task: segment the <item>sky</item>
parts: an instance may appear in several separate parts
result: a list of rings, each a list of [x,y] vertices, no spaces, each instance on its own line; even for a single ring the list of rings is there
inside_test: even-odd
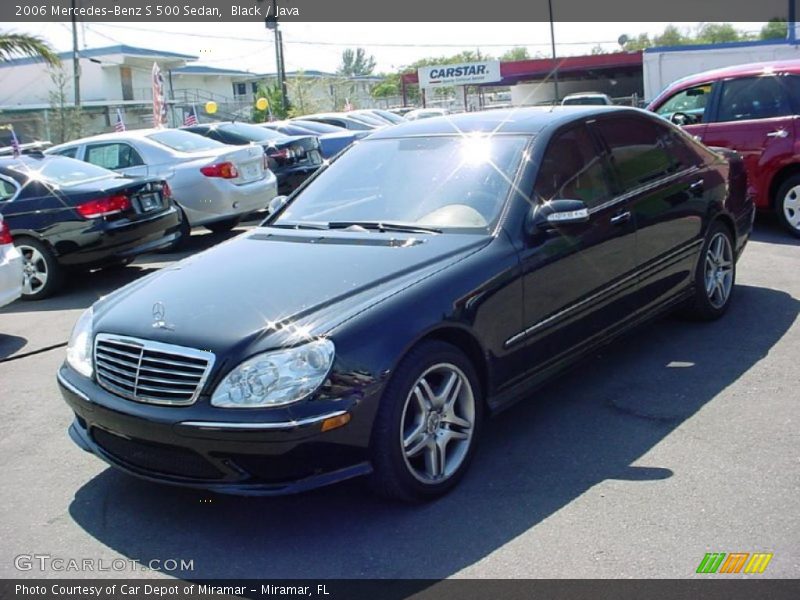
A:
[[[342,51],[349,47],[364,47],[376,60],[376,72],[392,72],[421,58],[454,54],[464,50],[476,50],[497,56],[514,46],[526,46],[532,56],[538,52],[550,55],[549,23],[285,23],[281,25],[284,41],[286,70],[310,70],[335,71],[340,64]],[[79,23],[79,49],[121,44],[176,52],[198,56],[198,64],[263,73],[275,71],[274,37],[261,23]],[[587,54],[598,44],[608,51],[620,50],[618,40],[622,33],[632,37],[644,32],[654,35],[662,32],[667,23],[555,23],[555,35],[558,56]],[[71,26],[67,23],[16,23],[0,25],[0,29],[41,35],[60,51],[72,50]],[[739,30],[758,32],[764,23],[736,23]],[[695,28],[699,23],[676,23],[679,28]]]

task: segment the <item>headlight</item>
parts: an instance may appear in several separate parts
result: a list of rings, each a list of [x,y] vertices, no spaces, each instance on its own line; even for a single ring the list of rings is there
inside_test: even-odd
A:
[[[268,352],[257,355],[243,362],[233,369],[216,388],[210,403],[216,407],[248,408],[279,406],[299,401],[313,393],[324,381],[331,367],[334,356],[334,343],[326,339],[319,339],[301,346]]]
[[[81,314],[72,331],[67,348],[67,363],[79,373],[89,378],[93,375],[92,352],[93,333],[92,329],[93,321],[93,310],[91,306]]]

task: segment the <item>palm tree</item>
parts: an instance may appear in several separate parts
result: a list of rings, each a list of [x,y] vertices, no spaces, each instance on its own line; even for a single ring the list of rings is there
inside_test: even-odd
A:
[[[0,32],[0,63],[6,62],[16,57],[22,56],[31,57],[42,60],[52,66],[57,66],[61,63],[57,54],[47,42],[38,36],[5,32]]]

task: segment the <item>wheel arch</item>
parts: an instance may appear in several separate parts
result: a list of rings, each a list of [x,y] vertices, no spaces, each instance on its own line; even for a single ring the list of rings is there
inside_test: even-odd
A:
[[[777,195],[778,191],[785,181],[791,177],[796,175],[800,175],[800,163],[791,163],[784,166],[775,173],[770,181],[768,188],[768,193],[769,207],[772,209],[776,209],[778,200]]]
[[[484,406],[488,408],[488,399],[490,391],[489,380],[489,367],[483,347],[474,334],[463,328],[450,326],[443,326],[427,332],[413,343],[403,354],[404,357],[414,348],[426,341],[433,340],[447,343],[459,349],[466,355],[475,369],[481,390]]]

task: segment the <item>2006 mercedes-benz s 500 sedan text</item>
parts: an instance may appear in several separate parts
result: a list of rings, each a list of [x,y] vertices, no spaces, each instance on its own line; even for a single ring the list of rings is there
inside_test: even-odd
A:
[[[69,431],[77,444],[124,471],[150,480],[235,493],[287,493],[366,474],[379,493],[408,500],[432,498],[452,488],[466,471],[487,415],[529,395],[531,389],[592,349],[648,319],[675,308],[705,320],[721,316],[732,302],[736,262],[751,232],[753,210],[740,157],[709,150],[664,120],[634,108],[579,107],[475,113],[417,121],[373,133],[321,170],[286,203],[273,202],[273,212],[260,227],[136,281],[97,302],[77,321],[57,380],[76,417]]]

